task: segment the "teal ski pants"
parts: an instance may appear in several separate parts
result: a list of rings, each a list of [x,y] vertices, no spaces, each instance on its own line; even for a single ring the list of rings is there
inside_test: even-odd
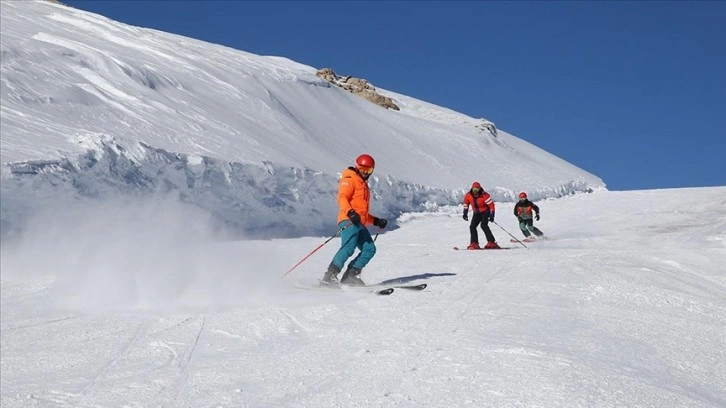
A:
[[[363,224],[357,225],[351,225],[344,229],[341,234],[341,246],[333,258],[332,263],[342,270],[345,263],[354,253],[357,247],[361,252],[350,262],[349,267],[362,268],[366,266],[376,253],[376,248],[370,233]],[[350,221],[344,220],[337,225],[339,229],[344,227]]]

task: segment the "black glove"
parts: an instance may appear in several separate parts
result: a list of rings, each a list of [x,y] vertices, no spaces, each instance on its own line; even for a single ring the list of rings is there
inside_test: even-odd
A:
[[[494,222],[495,214],[495,212],[490,212],[489,218],[489,222]]]
[[[463,219],[466,221],[468,221],[468,209],[465,209],[463,213]]]
[[[373,217],[373,225],[382,229],[384,229],[386,226],[388,221],[385,219],[381,218]]]
[[[351,222],[355,225],[360,225],[361,220],[360,216],[355,210],[351,209],[347,212],[347,215]]]
[[[541,215],[537,214],[536,213],[535,218],[538,222],[540,220],[540,216]]]

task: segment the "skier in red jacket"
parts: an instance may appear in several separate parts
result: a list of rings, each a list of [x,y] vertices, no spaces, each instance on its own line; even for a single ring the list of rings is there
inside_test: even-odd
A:
[[[483,249],[479,246],[477,228],[481,223],[481,228],[486,236],[487,242],[484,249],[496,249],[500,248],[495,239],[488,225],[488,222],[493,222],[495,215],[495,205],[489,193],[483,190],[479,182],[474,182],[470,190],[465,196],[463,202],[464,207],[463,220],[469,221],[468,214],[470,204],[474,212],[473,213],[469,229],[470,231],[470,243],[467,249]]]

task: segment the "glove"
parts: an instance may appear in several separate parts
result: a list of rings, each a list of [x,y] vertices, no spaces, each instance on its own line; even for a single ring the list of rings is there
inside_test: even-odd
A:
[[[538,222],[540,220],[540,216],[541,215],[537,214],[536,213],[535,218]]]
[[[489,222],[494,222],[495,214],[495,212],[491,212],[489,216]]]
[[[466,221],[468,221],[468,209],[466,209],[465,211],[464,209],[463,215],[463,219]]]
[[[373,217],[373,225],[382,229],[384,229],[386,226],[388,221],[385,219],[381,218]]]
[[[355,210],[351,209],[347,212],[347,215],[352,224],[357,225],[355,226],[360,225],[361,220],[360,216]]]

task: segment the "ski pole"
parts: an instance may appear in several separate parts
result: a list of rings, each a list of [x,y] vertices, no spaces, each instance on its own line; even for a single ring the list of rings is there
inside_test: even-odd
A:
[[[338,236],[341,232],[351,225],[350,221],[340,229],[337,232],[322,243],[297,263],[284,274],[281,278],[283,278],[289,274],[293,270],[326,244],[334,238]]]
[[[373,237],[373,242],[375,242],[377,238],[381,231],[381,228],[379,227],[374,238]]]
[[[505,232],[508,234],[515,240],[523,246],[528,249],[528,248],[525,244],[515,237],[510,233],[493,220],[492,223],[493,223],[503,230]]]

